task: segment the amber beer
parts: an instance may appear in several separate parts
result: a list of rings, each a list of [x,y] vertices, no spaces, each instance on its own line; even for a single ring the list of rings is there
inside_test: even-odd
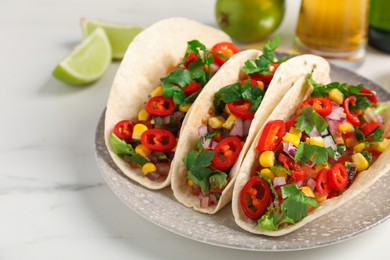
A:
[[[295,44],[299,51],[313,53],[330,58],[355,59],[361,58],[365,53],[365,47],[367,42],[368,22],[369,0],[302,0],[296,31],[296,35]]]

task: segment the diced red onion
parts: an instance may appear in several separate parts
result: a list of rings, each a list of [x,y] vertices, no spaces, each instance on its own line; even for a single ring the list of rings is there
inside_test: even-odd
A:
[[[316,186],[316,181],[314,179],[310,178],[307,180],[307,186],[310,187],[314,192],[314,190]]]
[[[304,183],[304,182],[305,181],[301,180],[297,182],[296,185],[298,188],[302,187]]]
[[[200,195],[200,207],[203,208],[207,208],[209,204],[209,197],[207,196]]]
[[[202,138],[202,144],[203,148],[207,150],[211,150],[214,149],[218,142],[214,141],[216,140],[210,139],[205,139],[203,136]]]
[[[283,177],[275,177],[273,181],[274,188],[275,187],[282,186],[286,184],[286,179]]]
[[[237,118],[234,122],[234,124],[229,134],[231,136],[238,136],[243,137],[244,135],[244,131],[243,122],[241,118]]]
[[[331,135],[327,135],[329,136],[325,136],[324,139],[323,137],[324,143],[325,148],[330,147],[335,151],[337,150],[337,147],[334,141],[332,136]]]
[[[343,107],[339,106],[338,104],[333,102],[333,108],[331,114],[325,117],[332,120],[334,120],[339,121],[347,117],[344,111]]]
[[[167,162],[160,162],[156,163],[156,170],[160,175],[161,176],[167,176],[169,172],[170,168],[170,164]]]
[[[159,178],[160,174],[158,172],[154,171],[152,172],[150,172],[147,174],[146,175],[147,178],[153,181],[155,181]]]
[[[198,132],[199,136],[204,137],[208,132],[207,125],[203,125],[203,124],[198,128]]]
[[[320,132],[318,131],[316,127],[313,127],[312,131],[309,133],[307,134],[311,137],[316,137],[320,136]]]
[[[252,122],[252,119],[245,119],[247,120],[243,120],[243,130],[244,128],[243,134],[244,136],[248,136],[250,127]]]
[[[283,142],[283,151],[293,159],[294,159],[296,151],[297,151],[297,147],[296,147],[291,143],[287,142]]]
[[[218,200],[217,201],[217,197],[215,195],[211,194],[209,196],[209,204],[212,205],[216,205]]]

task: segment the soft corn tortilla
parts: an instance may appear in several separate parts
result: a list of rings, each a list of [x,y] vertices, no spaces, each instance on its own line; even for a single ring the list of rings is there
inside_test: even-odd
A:
[[[171,180],[170,173],[164,182],[154,182],[145,177],[141,170],[132,168],[127,163],[114,153],[110,144],[110,138],[114,125],[121,120],[126,119],[136,119],[139,111],[143,108],[148,96],[152,90],[158,86],[161,78],[165,76],[170,66],[174,66],[180,62],[187,48],[187,42],[195,39],[198,40],[208,48],[219,42],[232,40],[226,34],[219,30],[214,28],[185,18],[176,17],[159,21],[146,29],[137,36],[129,46],[114,79],[109,96],[105,116],[105,141],[112,159],[122,172],[131,179],[150,189],[160,189],[169,185]]]
[[[257,222],[250,219],[244,214],[240,205],[239,194],[245,184],[255,173],[259,166],[258,160],[260,153],[255,147],[261,135],[263,129],[261,129],[256,136],[243,162],[238,174],[234,187],[232,202],[232,209],[235,221],[240,227],[252,233],[270,236],[281,236],[294,231],[315,219],[333,210],[342,205],[373,184],[380,177],[390,170],[390,150],[385,151],[373,164],[369,169],[358,174],[351,186],[341,195],[325,201],[317,208],[302,220],[294,225],[288,225],[276,231],[263,230],[258,227]],[[267,120],[264,125],[269,121],[279,119],[286,121],[292,117],[301,104],[301,102],[309,96],[312,90],[303,84],[302,86],[296,86],[295,90],[291,89],[284,97]],[[383,114],[385,121],[390,120],[390,108]],[[304,95],[296,95],[297,92]],[[385,103],[389,106],[389,102]],[[305,93],[308,88],[309,91]]]
[[[330,81],[329,76],[330,67],[327,61],[320,57],[312,55],[303,55],[292,58],[280,65],[274,76],[258,109],[252,122],[248,136],[239,157],[237,161],[230,171],[231,180],[223,192],[217,204],[206,208],[201,208],[199,204],[199,198],[192,195],[191,189],[187,184],[187,171],[183,159],[190,151],[194,149],[195,144],[199,138],[198,131],[202,118],[208,118],[208,110],[212,107],[214,95],[219,89],[227,85],[237,82],[245,77],[242,67],[247,59],[255,59],[262,54],[257,50],[248,50],[237,54],[228,61],[223,67],[209,82],[196,101],[192,106],[185,125],[183,126],[181,136],[177,146],[176,155],[171,165],[172,175],[172,188],[175,198],[187,207],[191,207],[198,211],[211,214],[215,213],[231,201],[233,188],[236,177],[242,161],[255,135],[264,122],[278,103],[289,89],[296,85],[300,86],[303,85],[309,73],[313,71],[313,78],[317,81],[326,83]]]

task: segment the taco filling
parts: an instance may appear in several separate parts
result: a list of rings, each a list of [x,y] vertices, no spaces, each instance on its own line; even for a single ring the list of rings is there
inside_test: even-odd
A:
[[[169,69],[168,75],[161,79],[161,85],[156,87],[150,94],[145,103],[144,109],[140,110],[136,119],[128,119],[117,122],[112,131],[110,138],[110,143],[115,153],[128,163],[133,168],[141,168],[144,176],[153,181],[162,182],[167,178],[170,168],[170,164],[174,154],[177,140],[184,117],[202,89],[223,63],[231,56],[240,51],[238,47],[232,43],[228,42],[222,42],[217,44],[210,50],[197,40],[189,41],[187,48],[181,63]]]
[[[321,84],[316,82],[309,77],[308,82],[312,85],[313,89],[311,96],[302,103],[299,110],[289,121],[277,120],[268,121],[264,127],[258,141],[256,148],[259,152],[259,166],[256,170],[257,174],[251,177],[242,188],[239,194],[239,204],[244,214],[250,219],[257,221],[259,229],[266,230],[278,230],[284,226],[297,223],[318,207],[325,201],[341,195],[353,184],[354,180],[359,173],[369,168],[376,160],[390,145],[390,135],[385,127],[385,123],[381,113],[389,107],[379,103],[375,93],[362,85],[355,86],[336,82],[328,84]]]

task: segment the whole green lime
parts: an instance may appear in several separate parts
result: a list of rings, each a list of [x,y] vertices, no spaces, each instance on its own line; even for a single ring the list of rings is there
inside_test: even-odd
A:
[[[241,42],[254,42],[265,38],[275,31],[282,21],[285,11],[285,0],[217,0],[215,8],[215,14],[217,22],[220,28],[234,39]]]

